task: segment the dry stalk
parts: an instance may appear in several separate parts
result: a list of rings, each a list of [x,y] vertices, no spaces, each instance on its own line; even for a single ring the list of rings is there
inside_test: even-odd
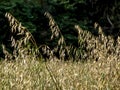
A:
[[[49,12],[45,12],[45,16],[49,19],[49,25],[52,33],[51,37],[51,41],[52,40],[56,38],[58,38],[58,45],[54,48],[53,52],[55,53],[59,52],[59,55],[60,59],[64,60],[65,55],[65,51],[66,43],[64,39],[64,37],[61,32],[58,26],[52,16]]]
[[[56,87],[56,90],[62,90],[60,85],[59,84],[58,80],[57,79],[52,71],[50,67],[46,62],[45,64],[46,68],[49,73],[50,76],[54,83]]]

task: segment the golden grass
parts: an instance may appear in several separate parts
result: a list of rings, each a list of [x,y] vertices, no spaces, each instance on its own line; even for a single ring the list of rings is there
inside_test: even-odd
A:
[[[58,44],[52,51],[49,46],[45,45],[42,45],[38,47],[31,33],[16,20],[11,14],[7,13],[6,12],[6,17],[8,18],[13,36],[11,36],[11,45],[14,49],[12,54],[9,53],[6,49],[5,45],[2,45],[3,49],[3,53],[5,54],[5,60],[1,61],[0,64],[0,89],[3,90],[119,90],[120,88],[120,39],[119,35],[115,43],[114,39],[110,36],[105,36],[103,32],[102,33],[102,28],[96,24],[95,25],[96,30],[98,30],[98,37],[97,37],[93,35],[89,32],[80,28],[79,25],[75,25],[75,27],[78,32],[78,48],[76,48],[72,46],[66,46],[66,43],[62,34],[58,26],[51,15],[47,12],[45,14],[47,18],[48,16],[51,32],[52,32],[51,39],[53,39],[57,38],[58,40]],[[53,60],[54,61],[51,60],[46,62],[42,62],[42,59],[37,57],[38,54],[42,54],[39,51],[40,47],[42,50],[44,55],[45,54],[50,55]],[[66,62],[63,60],[65,56],[65,52],[66,50],[70,60],[66,61]],[[60,58],[61,60],[59,60],[55,57],[54,56],[54,52],[59,52]],[[72,59],[74,60],[78,59],[80,60],[84,60],[87,62],[72,62],[71,58]],[[21,38],[16,39],[15,35],[16,36],[20,36]],[[81,54],[81,48],[85,49]],[[14,57],[14,60],[11,59]]]
[[[78,32],[78,47],[75,47],[71,45],[69,46],[66,45],[66,42],[59,28],[51,14],[48,12],[46,12],[45,15],[49,20],[49,25],[52,33],[51,36],[51,40],[57,39],[57,45],[51,48],[49,46],[45,45],[41,45],[38,47],[34,38],[30,32],[24,27],[21,24],[16,18],[9,13],[5,13],[7,14],[5,15],[9,22],[11,29],[12,36],[11,37],[11,46],[14,48],[13,53],[12,55],[7,52],[4,45],[2,45],[3,47],[3,52],[5,55],[6,61],[8,58],[8,60],[12,58],[10,57],[15,57],[16,59],[19,55],[20,59],[22,55],[23,59],[25,56],[30,54],[35,56],[41,56],[41,53],[48,57],[48,59],[54,59],[54,56],[55,58],[57,53],[60,60],[66,60],[66,56],[68,60],[69,59],[72,59],[77,61],[80,60],[97,60],[95,61],[102,60],[108,60],[112,58],[116,59],[114,60],[119,60],[120,58],[120,36],[117,36],[116,40],[111,36],[110,35],[108,36],[104,35],[104,33],[101,26],[97,23],[95,23],[95,30],[97,30],[98,34],[98,36],[94,36],[92,33],[87,30],[83,30],[79,25],[75,25],[75,28]],[[39,51],[41,50],[42,52]]]
[[[23,59],[22,61],[22,59],[15,62],[8,62],[4,61],[0,62],[0,85],[0,89],[3,90],[119,90],[120,88],[120,62],[115,60],[111,60],[94,62],[89,62],[89,61],[85,63],[79,62],[74,62],[74,63],[69,61],[69,62],[54,61],[42,62],[29,59],[31,58],[26,58],[25,62]]]

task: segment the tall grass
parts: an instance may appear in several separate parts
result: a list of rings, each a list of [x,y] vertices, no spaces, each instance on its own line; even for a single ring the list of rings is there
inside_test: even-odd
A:
[[[49,20],[49,23],[51,31],[52,32],[51,39],[58,39],[58,43],[52,50],[49,46],[45,45],[42,45],[38,46],[34,38],[30,32],[24,27],[21,24],[17,19],[9,13],[5,15],[8,20],[10,24],[12,34],[11,39],[11,46],[13,49],[13,53],[9,53],[6,48],[5,45],[2,45],[3,49],[3,53],[5,54],[5,60],[1,61],[0,64],[0,71],[1,69],[0,76],[0,89],[5,90],[119,90],[120,88],[120,39],[119,35],[115,41],[112,37],[113,36],[105,36],[99,24],[95,23],[95,28],[98,32],[98,36],[94,36],[93,34],[86,30],[81,29],[79,25],[75,25],[75,28],[78,32],[78,47],[68,46],[67,47],[66,42],[58,26],[52,16],[49,12],[46,12],[45,15]],[[43,62],[41,57],[48,57],[48,61],[47,62]],[[72,60],[86,60],[86,62],[72,62]],[[57,53],[58,51],[60,59],[56,58],[55,53]],[[66,54],[69,58],[69,61],[63,61],[66,60]]]
[[[0,62],[0,85],[0,89],[5,90],[119,90],[120,88],[120,62],[119,62],[116,60],[110,60],[94,62],[89,62],[85,63],[79,62],[74,62],[74,63],[69,61],[69,62],[54,61],[42,62],[36,61],[29,58],[25,60],[27,61],[25,63],[23,59],[19,60],[21,61],[11,62],[5,62],[7,61]],[[47,65],[47,69],[46,67]]]
[[[116,60],[120,60],[120,36],[117,37],[117,40],[116,40],[111,36],[110,35],[108,36],[104,35],[104,33],[101,26],[97,23],[95,23],[95,26],[94,24],[96,31],[97,29],[98,35],[99,36],[94,36],[93,34],[86,30],[82,30],[79,26],[80,25],[75,25],[75,27],[78,31],[78,43],[80,46],[85,47],[85,51],[82,58],[84,59],[91,60],[96,60],[96,61],[100,60],[104,60],[108,59],[109,60],[114,58]],[[83,44],[81,45],[81,39],[82,41]]]
[[[52,16],[49,12],[46,12],[45,15],[49,20],[49,24],[51,32],[52,32],[51,36],[51,40],[58,40],[57,44],[55,47],[51,48],[50,47],[46,45],[42,45],[38,46],[34,38],[30,32],[24,27],[21,24],[17,19],[9,13],[6,13],[6,19],[7,17],[10,24],[12,34],[11,39],[11,46],[14,48],[12,56],[17,58],[19,54],[19,56],[24,58],[25,56],[30,54],[33,55],[37,56],[35,55],[46,57],[49,59],[54,59],[55,56],[61,60],[71,59],[76,60],[84,60],[82,61],[89,60],[97,60],[95,61],[102,60],[111,59],[113,58],[117,60],[119,60],[120,58],[120,36],[117,36],[116,40],[111,36],[110,35],[108,36],[104,35],[104,33],[101,26],[97,23],[95,23],[95,29],[98,33],[98,36],[93,35],[92,33],[87,30],[83,30],[79,25],[75,25],[75,28],[78,32],[78,47],[68,46],[67,47],[66,42],[59,28],[59,27]],[[3,46],[3,51],[5,54],[7,56],[5,57],[10,59],[11,55],[10,57],[11,54],[5,50],[5,45],[1,45]],[[58,53],[58,55],[55,54]]]

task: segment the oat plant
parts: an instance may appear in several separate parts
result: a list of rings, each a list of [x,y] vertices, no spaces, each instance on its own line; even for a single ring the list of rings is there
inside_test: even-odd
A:
[[[76,30],[78,30],[78,40],[79,38],[78,42],[81,47],[84,47],[84,44],[85,46],[85,48],[84,48],[85,52],[83,54],[81,58],[84,59],[84,58],[88,60],[97,60],[95,61],[102,60],[111,59],[120,60],[120,36],[117,36],[117,40],[115,41],[113,37],[109,35],[108,36],[104,35],[104,33],[101,26],[97,23],[95,23],[95,30],[97,30],[98,34],[98,36],[93,35],[93,34],[86,30],[81,29],[79,25],[75,25]],[[83,43],[81,46],[81,39]]]
[[[66,43],[64,39],[64,37],[61,32],[60,29],[52,16],[49,12],[45,12],[45,16],[49,19],[49,25],[52,33],[51,37],[51,41],[52,40],[57,38],[58,40],[57,44],[58,43],[56,47],[55,45],[55,48],[53,50],[54,53],[58,53],[57,52],[59,53],[59,58],[62,60],[64,60],[65,55],[65,51]]]
[[[36,56],[37,53],[39,53],[38,49],[37,51],[37,47],[38,47],[34,38],[30,32],[28,31],[26,27],[22,26],[22,25],[12,14],[8,13],[6,13],[5,16],[8,20],[9,24],[11,28],[10,30],[11,32],[11,46],[13,49],[13,54],[12,52],[11,57],[15,58],[15,60],[16,60],[20,58],[27,58],[28,55],[31,55]],[[8,58],[8,54],[6,53],[9,53],[10,56],[10,53],[8,52],[7,51],[5,48],[5,45],[1,45],[3,46],[3,51],[5,55],[5,58],[9,60],[11,58]]]

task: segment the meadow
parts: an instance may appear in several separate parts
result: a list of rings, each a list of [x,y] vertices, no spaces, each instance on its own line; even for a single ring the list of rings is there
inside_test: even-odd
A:
[[[119,35],[115,41],[112,37],[113,36],[105,36],[99,24],[95,23],[95,27],[98,32],[98,36],[94,36],[89,32],[85,30],[82,30],[79,25],[75,25],[75,28],[78,32],[78,46],[80,47],[67,46],[63,36],[58,26],[50,13],[46,12],[45,15],[49,20],[49,25],[52,33],[51,38],[52,39],[57,38],[58,40],[58,44],[55,48],[51,49],[50,47],[46,45],[42,45],[38,47],[31,33],[24,27],[21,24],[17,19],[9,13],[6,13],[6,18],[8,18],[13,36],[11,36],[11,45],[13,49],[13,53],[9,53],[6,48],[5,45],[2,45],[5,56],[4,60],[0,60],[0,90],[119,90],[120,88],[120,39]],[[58,58],[54,55],[55,51],[59,53],[59,58]],[[68,57],[66,61],[66,55],[65,51],[66,52],[67,52]],[[42,50],[42,53],[39,52],[39,50]],[[45,59],[44,58],[45,56],[49,58]],[[21,38],[15,38],[17,37],[15,36],[19,37]]]
[[[62,62],[58,60],[52,61],[44,62],[33,60],[30,59],[32,58],[25,58],[27,59],[22,59],[15,62],[12,61],[8,62],[9,61],[4,61],[0,62],[0,85],[0,89],[3,90],[119,90],[120,88],[120,62],[116,60],[109,60],[94,62],[89,61],[84,63],[80,62],[73,62],[69,61],[65,62],[64,61]]]

